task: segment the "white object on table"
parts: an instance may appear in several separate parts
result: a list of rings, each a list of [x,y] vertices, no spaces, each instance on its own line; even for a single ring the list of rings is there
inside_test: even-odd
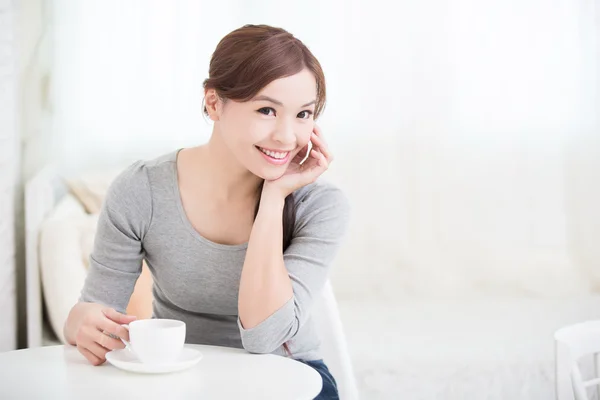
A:
[[[600,392],[599,363],[598,354],[600,354],[600,321],[588,321],[559,329],[554,335],[555,339],[556,352],[555,356],[556,378],[556,398],[559,400],[588,400],[587,389],[589,387],[595,386],[600,399]],[[581,370],[578,363],[584,356],[594,355],[594,360],[595,378],[587,381],[583,381]]]
[[[6,399],[104,399],[157,399],[162,398],[171,400],[195,398],[208,399],[251,399],[305,400],[312,399],[321,391],[322,379],[314,369],[300,362],[279,356],[251,354],[241,349],[189,344],[185,347],[199,350],[204,356],[196,366],[184,371],[161,375],[140,374],[123,371],[107,363],[94,367],[72,346],[51,346],[0,353],[0,399]]]
[[[189,368],[197,364],[202,358],[202,353],[197,350],[190,348],[183,348],[180,355],[172,362],[166,363],[144,363],[139,360],[131,350],[127,348],[113,351],[106,353],[106,361],[118,368],[122,370],[139,373],[157,374],[181,371]]]

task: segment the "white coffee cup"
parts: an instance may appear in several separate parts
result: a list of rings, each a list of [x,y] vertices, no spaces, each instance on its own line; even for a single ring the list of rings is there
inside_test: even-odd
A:
[[[136,320],[127,325],[123,325],[129,332],[129,342],[123,339],[121,339],[128,349],[143,363],[151,363],[153,364],[174,362],[180,354],[184,346],[186,334],[186,325],[183,321],[168,319],[147,319],[145,320]]]

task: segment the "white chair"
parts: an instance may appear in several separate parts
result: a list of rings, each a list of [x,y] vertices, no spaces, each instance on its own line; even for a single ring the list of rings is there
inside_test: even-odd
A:
[[[600,367],[598,355],[600,352],[600,321],[589,321],[565,327],[556,331],[554,336],[555,340],[555,360],[556,396],[557,400],[589,400],[588,391],[589,387],[596,386],[596,398],[600,398],[600,379],[598,375]],[[593,356],[595,379],[584,381],[582,377],[581,369],[579,363],[586,356]]]
[[[323,356],[325,362],[336,380],[341,400],[358,400],[358,391],[354,374],[341,321],[337,304],[330,281],[328,280],[322,292],[321,296],[312,307],[312,316],[316,324],[321,340],[321,349]]]

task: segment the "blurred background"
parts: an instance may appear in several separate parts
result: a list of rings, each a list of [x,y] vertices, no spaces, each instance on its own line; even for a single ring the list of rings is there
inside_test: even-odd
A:
[[[61,250],[47,237],[66,237],[46,230],[48,218],[56,218],[61,196],[83,186],[98,200],[113,172],[137,159],[153,157],[180,147],[197,145],[207,140],[213,126],[201,115],[202,81],[207,77],[209,59],[220,38],[246,23],[278,25],[302,40],[321,61],[327,78],[328,104],[320,124],[337,158],[326,176],[346,191],[354,209],[348,237],[331,274],[359,391],[364,399],[549,399],[554,397],[553,332],[564,325],[600,317],[600,63],[600,0],[399,0],[309,0],[298,3],[270,0],[237,1],[0,0],[0,311],[0,351],[56,342],[59,313],[51,308],[67,285],[78,287],[83,270],[67,270],[68,248]],[[88,246],[94,219],[76,225],[71,252]],[[66,188],[51,191],[44,185],[60,176]]]

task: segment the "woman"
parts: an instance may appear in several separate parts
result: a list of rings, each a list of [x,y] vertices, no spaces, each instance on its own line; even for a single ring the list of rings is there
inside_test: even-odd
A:
[[[312,303],[327,279],[328,271],[347,226],[349,210],[345,195],[334,186],[316,180],[329,166],[333,158],[314,119],[321,113],[325,102],[325,83],[321,66],[304,44],[283,29],[248,25],[229,33],[218,45],[211,59],[208,78],[205,82],[205,112],[215,125],[209,143],[197,147],[182,149],[149,161],[140,161],[127,168],[112,184],[107,194],[99,221],[87,279],[78,304],[74,306],[65,325],[65,337],[94,365],[103,364],[107,351],[123,348],[122,342],[109,335],[128,338],[128,333],[120,324],[130,323],[136,317],[123,314],[145,259],[153,277],[153,317],[185,320],[187,327],[186,342],[244,348],[253,353],[270,353],[291,357],[316,369],[323,378],[322,400],[338,398],[336,384],[319,352],[319,340],[310,316]]]

